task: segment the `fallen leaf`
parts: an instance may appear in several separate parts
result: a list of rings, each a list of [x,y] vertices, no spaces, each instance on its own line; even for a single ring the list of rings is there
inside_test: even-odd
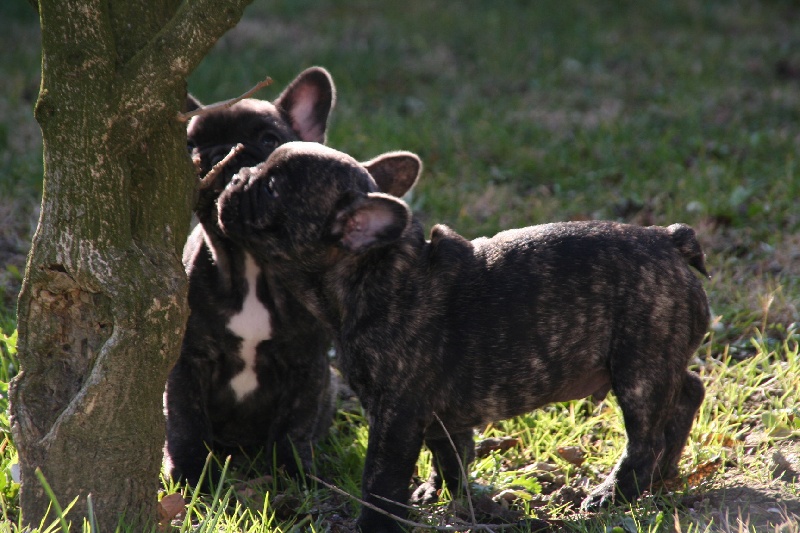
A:
[[[718,444],[726,448],[734,448],[738,441],[733,437],[727,435],[716,433],[709,433],[704,435],[702,443],[706,446],[713,444]]]
[[[723,463],[722,458],[718,456],[711,460],[697,466],[685,479],[686,486],[695,487],[699,486],[702,482],[711,478],[716,474]],[[679,477],[663,482],[663,486],[669,490],[675,490],[679,488],[683,485],[683,479]]]
[[[715,457],[715,458],[707,462],[697,466],[693,472],[688,476],[687,481],[690,486],[697,486],[702,482],[714,476],[718,471],[722,463],[722,457]]]
[[[158,505],[158,515],[160,524],[166,524],[184,512],[186,504],[185,500],[180,493],[172,493],[174,494],[165,495],[160,501]]]
[[[574,465],[580,467],[585,462],[586,454],[584,450],[577,446],[567,446],[563,447],[558,447],[557,452],[561,458]]]
[[[509,449],[519,446],[521,443],[520,439],[512,437],[502,437],[498,438],[486,438],[476,444],[476,454],[479,458],[488,456],[493,451],[499,451],[503,452]]]

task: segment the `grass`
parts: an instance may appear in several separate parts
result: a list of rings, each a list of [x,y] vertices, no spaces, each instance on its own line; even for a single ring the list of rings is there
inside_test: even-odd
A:
[[[473,463],[470,474],[478,501],[505,494],[489,513],[515,512],[562,521],[564,530],[584,532],[667,531],[800,532],[800,407],[796,391],[800,389],[800,227],[798,157],[800,150],[800,8],[788,0],[765,2],[700,1],[599,3],[575,0],[554,3],[420,0],[375,4],[361,0],[256,0],[241,23],[221,41],[188,82],[192,92],[207,102],[236,96],[269,74],[277,83],[260,95],[270,99],[303,68],[317,64],[329,68],[339,90],[328,143],[363,160],[393,148],[419,152],[426,166],[420,183],[408,200],[426,224],[447,223],[466,236],[490,235],[500,229],[558,220],[601,218],[644,224],[690,223],[699,233],[713,277],[706,285],[715,320],[692,365],[707,386],[707,396],[682,458],[682,481],[634,504],[592,516],[577,514],[572,503],[603,478],[624,446],[623,429],[613,397],[599,404],[585,400],[556,405],[482,429],[480,438],[514,437],[519,446],[492,452]],[[0,5],[0,146],[0,330],[9,337],[15,329],[14,305],[41,190],[41,140],[31,112],[38,88],[39,51],[35,16],[23,0]],[[164,494],[181,490],[190,504],[175,531],[338,531],[350,526],[358,504],[320,485],[300,486],[278,478],[245,486],[239,483],[264,474],[234,470],[216,498],[195,498],[189,488],[166,487]],[[360,408],[350,403],[340,408],[332,435],[318,448],[317,472],[350,494],[358,494],[367,432]],[[9,436],[7,415],[0,415],[0,511],[11,531],[18,519],[14,445]],[[16,370],[12,338],[0,341],[0,411],[5,412],[5,385]],[[463,515],[463,503],[446,501],[419,520]],[[585,462],[566,460],[558,448],[583,450]],[[428,453],[418,464],[420,477],[431,467]]]

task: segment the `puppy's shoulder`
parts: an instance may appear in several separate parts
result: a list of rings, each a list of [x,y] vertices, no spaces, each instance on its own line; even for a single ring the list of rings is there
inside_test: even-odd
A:
[[[474,248],[472,243],[447,226],[442,224],[437,224],[432,228],[430,240],[428,244],[429,252],[429,261],[433,264],[448,267],[464,261],[474,256]]]

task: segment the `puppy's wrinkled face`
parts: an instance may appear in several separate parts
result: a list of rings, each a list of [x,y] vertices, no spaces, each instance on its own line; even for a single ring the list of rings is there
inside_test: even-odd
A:
[[[210,182],[201,182],[196,210],[201,221],[213,227],[216,222],[216,209],[214,203],[231,178],[239,169],[252,166],[265,161],[276,148],[284,143],[300,140],[324,144],[328,118],[335,101],[335,91],[331,77],[324,69],[313,67],[302,72],[281,94],[274,102],[255,99],[244,99],[229,107],[209,107],[205,112],[192,118],[187,127],[187,141],[189,150],[199,177],[204,178],[214,166],[225,158],[238,143],[243,147]],[[190,107],[203,107],[191,98],[188,103]]]
[[[215,164],[224,158],[237,143],[244,144],[244,150],[234,160],[226,173],[228,181],[238,168],[255,165],[264,161],[280,144],[301,139],[298,135],[282,117],[276,106],[266,100],[244,99],[227,109],[193,117],[189,123],[187,130],[187,139],[188,147],[201,175],[207,174]],[[220,192],[226,183],[219,180],[215,185]]]
[[[343,227],[336,222],[337,214],[358,199],[378,190],[376,182],[362,165],[347,155],[314,143],[294,142],[279,147],[266,162],[255,167],[243,169],[235,176],[220,197],[218,203],[219,222],[223,232],[266,261],[292,261],[295,268],[316,268],[337,246],[342,236]]]

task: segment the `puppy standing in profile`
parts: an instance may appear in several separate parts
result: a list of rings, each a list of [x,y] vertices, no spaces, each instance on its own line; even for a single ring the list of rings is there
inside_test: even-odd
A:
[[[241,168],[264,162],[274,149],[285,142],[301,140],[323,143],[330,111],[334,105],[335,91],[330,75],[323,68],[310,68],[301,73],[273,102],[251,99],[193,117],[187,126],[188,143],[201,179],[240,142],[244,148],[211,180],[202,182],[195,213],[199,221],[185,245],[183,261],[189,277],[189,317],[179,359],[168,378],[165,395],[167,422],[165,462],[168,475],[196,484],[210,449],[225,454],[242,451],[252,456],[262,453],[271,460],[274,446],[278,465],[295,469],[295,450],[305,468],[310,464],[312,443],[327,432],[334,412],[334,396],[328,359],[329,337],[320,324],[275,278],[268,263],[260,262],[220,231],[217,218],[216,200],[232,175]]]
[[[278,148],[264,164],[240,171],[220,197],[218,205],[222,231],[273,267],[276,276],[334,331],[341,369],[368,412],[369,438],[362,482],[363,500],[401,517],[408,497],[409,483],[423,442],[433,452],[435,472],[416,492],[415,500],[432,499],[443,482],[456,491],[461,480],[459,462],[467,466],[473,457],[473,427],[530,411],[545,404],[590,396],[601,398],[613,389],[623,414],[629,443],[610,475],[583,503],[587,508],[637,497],[654,482],[676,475],[679,459],[705,391],[700,379],[685,367],[706,333],[710,317],[705,292],[693,269],[705,274],[702,250],[689,226],[641,227],[608,222],[557,223],[505,231],[493,237],[468,241],[443,225],[434,226],[427,242],[421,225],[402,201],[381,193],[368,169],[343,153],[307,143],[291,143]],[[363,532],[399,531],[397,522],[365,506],[358,520]],[[401,169],[397,176],[404,183],[414,183]]]

